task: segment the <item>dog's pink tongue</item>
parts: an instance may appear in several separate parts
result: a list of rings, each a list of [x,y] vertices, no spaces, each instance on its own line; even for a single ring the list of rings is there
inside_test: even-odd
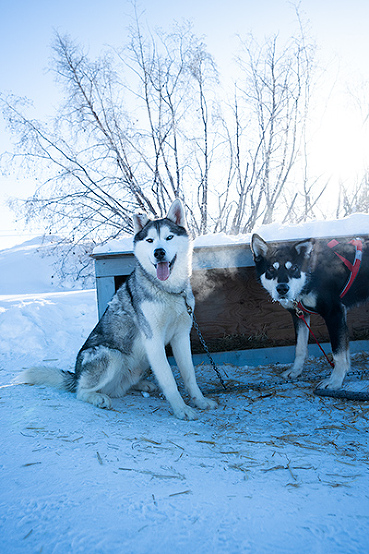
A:
[[[169,267],[169,262],[159,262],[156,266],[157,274],[157,278],[162,281],[163,281],[167,280],[170,274]]]

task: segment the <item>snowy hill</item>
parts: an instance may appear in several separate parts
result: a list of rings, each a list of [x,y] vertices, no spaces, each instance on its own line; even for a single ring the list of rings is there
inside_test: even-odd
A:
[[[19,245],[0,251],[0,294],[48,292],[54,291],[58,288],[55,277],[56,269],[54,265],[56,261],[55,257],[46,254],[46,247],[41,238],[37,238],[25,242]],[[47,246],[51,246],[49,242]]]
[[[14,355],[24,357],[25,363],[35,363],[54,356],[64,364],[73,367],[75,353],[97,321],[96,294],[94,289],[80,290],[86,281],[76,281],[67,273],[76,274],[79,270],[81,249],[75,249],[75,256],[69,256],[64,275],[60,272],[60,258],[71,248],[67,245],[61,247],[57,238],[44,239],[39,237],[7,249],[0,251],[0,356],[14,358]],[[89,285],[94,284],[94,278],[89,278]]]
[[[230,380],[249,385],[244,392],[219,392],[219,382],[211,367],[205,363],[197,368],[198,380],[204,392],[219,402],[218,410],[199,413],[199,421],[188,422],[176,420],[170,413],[169,406],[159,393],[145,398],[136,392],[114,401],[112,411],[105,411],[76,400],[75,395],[43,387],[12,385],[12,380],[23,368],[35,364],[54,365],[72,370],[77,352],[97,320],[95,289],[77,290],[73,282],[63,282],[55,272],[55,255],[49,255],[37,240],[0,252],[0,413],[2,446],[0,452],[0,551],[6,553],[72,553],[187,554],[192,551],[200,554],[289,553],[331,552],[336,554],[366,552],[369,548],[369,498],[368,459],[369,405],[315,397],[312,389],[329,371],[323,360],[311,360],[299,382],[285,383],[279,376],[283,369],[280,365],[260,368],[222,366]],[[364,353],[353,358],[353,368],[368,369],[368,355]],[[345,386],[350,388],[367,383],[349,377]],[[261,380],[269,384],[258,387]]]
[[[48,239],[36,238],[0,252],[0,356],[24,356],[31,364],[50,357],[50,352],[64,363],[73,366],[75,353],[97,321],[96,294],[94,289],[81,290],[83,282],[61,274],[59,256],[64,256],[69,246],[59,247],[57,238]],[[68,258],[68,271],[76,274],[79,270],[78,248],[76,249],[75,260]],[[90,284],[95,282],[90,277]]]
[[[85,247],[66,244],[61,244],[58,237],[37,237],[20,244],[0,251],[0,295],[5,294],[52,292],[94,287],[93,268],[91,261],[90,266],[90,271],[83,273],[86,277],[76,280],[76,276],[81,273],[88,257]]]

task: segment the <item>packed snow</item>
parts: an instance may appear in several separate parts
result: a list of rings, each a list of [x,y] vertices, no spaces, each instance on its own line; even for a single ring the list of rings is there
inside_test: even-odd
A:
[[[331,371],[322,359],[311,359],[300,381],[285,384],[279,376],[283,369],[282,365],[255,368],[226,365],[219,368],[227,382],[247,383],[249,388],[222,392],[217,376],[207,362],[197,367],[198,381],[204,392],[220,403],[216,411],[200,412],[198,421],[185,422],[174,418],[166,401],[159,393],[148,396],[134,393],[113,401],[113,410],[106,411],[76,400],[75,395],[43,387],[11,384],[23,368],[39,363],[73,370],[76,353],[97,321],[96,293],[93,288],[87,289],[59,279],[54,262],[56,253],[46,255],[42,245],[34,241],[0,252],[0,400],[2,439],[0,455],[0,551],[6,553],[150,553],[154,554],[221,553],[365,553],[369,548],[369,493],[368,456],[369,404],[316,397],[312,388]],[[368,353],[353,355],[353,369],[368,369]],[[347,387],[365,383],[348,376]],[[280,229],[278,238],[290,238],[288,232]],[[363,234],[366,229],[355,227],[353,234]],[[359,217],[368,229],[368,215]]]

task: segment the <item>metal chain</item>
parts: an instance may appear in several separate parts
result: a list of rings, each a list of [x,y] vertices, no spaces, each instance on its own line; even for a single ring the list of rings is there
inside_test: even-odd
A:
[[[346,374],[346,376],[356,376],[360,375],[360,376],[369,374],[369,369],[365,370],[359,370],[351,371]]]
[[[297,383],[301,382],[298,378],[294,379],[284,379],[282,378],[278,381],[260,381],[257,383],[243,383],[239,385],[227,385],[227,392],[246,390],[257,390],[257,391],[270,388],[281,387],[290,383]],[[318,391],[319,396],[332,396],[336,395],[337,398],[346,398],[350,400],[369,400],[369,393],[344,391],[345,390],[335,391],[330,391],[324,392],[325,389],[320,389],[316,388],[313,392]],[[359,376],[363,376],[369,374],[369,370],[359,370],[355,371],[349,371],[346,375],[346,377]],[[219,393],[223,391],[220,389],[215,389],[206,392],[209,394],[212,393]],[[321,381],[323,377],[319,377],[310,380],[313,382]]]
[[[295,383],[302,382],[298,378],[292,379],[287,379],[281,378],[277,381],[260,381],[257,383],[242,383],[238,385],[227,386],[227,392],[233,391],[248,390],[260,390],[270,388],[274,388],[278,386],[282,387],[283,386],[290,383]],[[343,393],[339,396],[339,391],[330,391],[331,394],[327,393],[326,394],[322,393],[321,396],[332,396],[332,393],[338,392],[337,397],[347,398],[350,399],[355,399],[352,394],[350,397],[349,391],[340,391]],[[369,374],[369,369],[367,370],[359,370],[351,371],[346,374],[346,377],[355,376],[363,376]],[[318,377],[310,380],[313,382],[317,382],[322,380],[322,377]],[[217,393],[222,392],[220,389],[215,389],[207,392]],[[362,395],[367,393],[358,393],[358,396]],[[365,398],[356,398],[358,399],[365,400]],[[317,390],[325,390],[323,389],[314,389]]]
[[[208,357],[213,368],[217,375],[224,390],[227,390],[226,384],[225,384],[223,379],[218,368],[213,359],[210,353],[206,343],[203,337],[193,311],[192,307],[188,305],[187,301],[185,299],[187,311],[193,320],[193,324],[196,330],[199,339]]]
[[[277,386],[283,386],[286,384],[299,381],[296,379],[284,379],[282,380],[269,382],[267,381],[260,381],[257,383],[242,383],[238,385],[228,385],[226,389],[227,392],[233,391],[246,390],[260,390],[270,388],[274,388]],[[213,393],[218,392],[222,392],[221,389],[215,389],[211,391]],[[211,392],[207,391],[209,393]]]

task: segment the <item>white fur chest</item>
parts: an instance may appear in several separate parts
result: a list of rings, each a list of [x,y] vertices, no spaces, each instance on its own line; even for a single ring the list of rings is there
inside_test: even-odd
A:
[[[141,306],[142,312],[150,328],[153,339],[161,339],[166,345],[179,330],[190,329],[193,321],[188,313],[184,297],[175,295],[165,295],[166,298],[159,302],[155,301],[145,301]],[[190,303],[192,308],[192,301]]]

